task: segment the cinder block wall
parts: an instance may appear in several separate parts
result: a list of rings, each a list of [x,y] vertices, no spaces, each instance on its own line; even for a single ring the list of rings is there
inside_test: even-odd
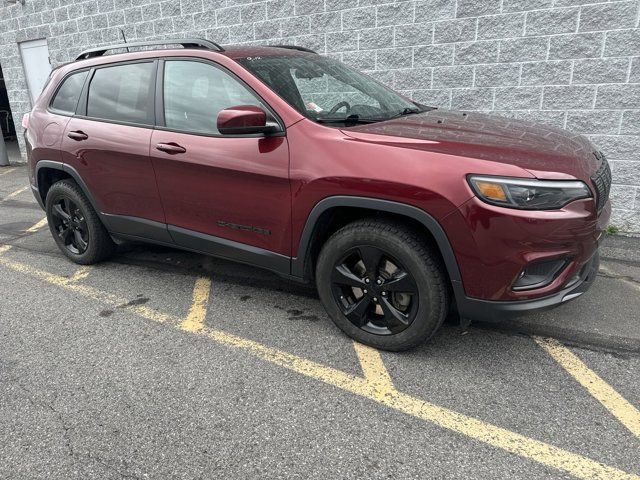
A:
[[[121,41],[120,28],[130,40],[169,36],[202,36],[221,43],[291,43],[309,47],[373,74],[378,79],[421,102],[444,108],[491,111],[496,114],[544,122],[587,135],[609,156],[614,176],[613,198],[614,208],[613,224],[623,230],[640,233],[640,0],[606,2],[597,0],[427,0],[393,2],[386,0],[162,0],[92,0],[77,2],[66,0],[26,0],[26,5],[0,3],[0,62],[4,71],[14,116],[18,121],[30,108],[17,42],[47,37],[53,65],[71,60],[84,48]]]

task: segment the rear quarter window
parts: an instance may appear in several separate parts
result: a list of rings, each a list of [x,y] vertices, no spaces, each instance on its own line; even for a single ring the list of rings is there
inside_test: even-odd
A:
[[[88,74],[88,71],[82,71],[68,76],[62,83],[55,95],[50,105],[51,109],[61,113],[71,115],[75,114],[78,103],[84,83]]]
[[[95,118],[123,122],[149,125],[153,124],[153,108],[154,102],[152,84],[154,76],[154,65],[151,61],[146,63],[126,64],[100,68],[96,70],[89,86],[87,106],[87,116]]]

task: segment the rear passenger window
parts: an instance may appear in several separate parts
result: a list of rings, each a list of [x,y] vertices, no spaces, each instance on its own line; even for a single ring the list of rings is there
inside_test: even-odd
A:
[[[154,71],[154,64],[149,62],[114,66],[97,69],[95,72],[89,88],[87,108],[87,116],[101,119],[142,124],[153,124],[153,108],[154,102],[152,84],[152,78]]]
[[[51,104],[51,108],[62,113],[73,115],[75,113],[78,102],[88,71],[84,71],[82,72],[76,73],[66,78],[57,92]]]

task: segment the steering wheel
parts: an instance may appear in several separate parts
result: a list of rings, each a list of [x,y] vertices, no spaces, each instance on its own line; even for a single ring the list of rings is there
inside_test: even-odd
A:
[[[347,102],[345,101],[341,101],[332,107],[329,112],[329,115],[334,114],[342,107],[346,107],[346,112],[344,113],[349,113],[351,109],[351,105]]]

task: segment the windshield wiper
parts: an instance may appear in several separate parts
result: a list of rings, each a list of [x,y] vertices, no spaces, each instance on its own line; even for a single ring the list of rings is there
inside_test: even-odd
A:
[[[397,113],[389,117],[387,117],[387,120],[397,118],[408,115],[421,113],[423,110],[419,108],[412,108],[408,107]]]
[[[385,119],[362,118],[358,115],[354,114],[346,117],[338,118],[320,118],[316,119],[316,122],[321,123],[345,123],[346,125],[365,124],[379,122]]]

